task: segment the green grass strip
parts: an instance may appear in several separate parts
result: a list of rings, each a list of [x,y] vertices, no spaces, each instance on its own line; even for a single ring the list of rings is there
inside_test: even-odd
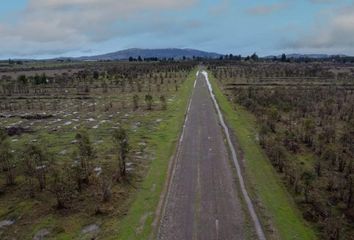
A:
[[[261,218],[263,223],[266,222],[265,219],[270,218],[275,234],[269,234],[270,239],[295,240],[317,239],[316,235],[313,229],[305,222],[292,197],[285,187],[268,159],[264,153],[256,139],[257,124],[254,116],[238,105],[235,109],[222,92],[211,73],[210,79],[216,98],[221,109],[229,126],[237,137],[238,143],[244,155],[245,174],[245,178],[247,182],[249,194],[255,199],[260,201],[263,209]]]
[[[192,71],[177,93],[176,99],[169,105],[165,115],[165,119],[161,123],[158,128],[150,137],[148,144],[150,146],[154,146],[156,155],[150,165],[149,170],[138,191],[128,213],[118,225],[118,236],[111,237],[113,239],[122,239],[126,240],[141,239],[149,239],[153,229],[152,225],[155,215],[156,208],[167,177],[167,172],[170,159],[175,150],[180,132],[182,128],[188,102],[191,95],[196,74],[196,71]]]

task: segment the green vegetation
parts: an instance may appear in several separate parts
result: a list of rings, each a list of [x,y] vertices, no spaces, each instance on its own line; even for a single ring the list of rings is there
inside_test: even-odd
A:
[[[287,191],[277,175],[269,160],[261,148],[256,138],[257,134],[257,125],[255,117],[238,105],[235,109],[225,96],[221,91],[214,78],[210,74],[210,80],[214,90],[215,95],[220,106],[229,125],[236,135],[238,142],[243,154],[245,171],[249,191],[252,197],[257,203],[259,211],[261,215],[262,221],[265,226],[270,238],[287,240],[288,239],[317,239],[314,231],[306,224],[296,206],[291,196]]]
[[[155,211],[158,204],[163,187],[166,180],[167,170],[170,159],[176,147],[178,136],[183,124],[185,113],[192,89],[195,76],[195,71],[192,71],[189,75],[187,80],[181,87],[173,103],[169,105],[165,115],[165,119],[154,132],[149,140],[148,139],[150,145],[154,146],[156,155],[151,164],[147,175],[144,180],[140,189],[136,194],[136,197],[127,215],[122,221],[123,222],[117,224],[118,230],[118,239],[124,239],[128,240],[135,239],[147,239],[152,233],[152,225],[155,215]],[[114,236],[112,239],[116,239]]]

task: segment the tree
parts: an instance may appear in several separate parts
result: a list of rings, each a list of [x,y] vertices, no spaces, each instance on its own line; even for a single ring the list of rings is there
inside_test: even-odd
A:
[[[254,61],[258,61],[259,58],[257,54],[255,53],[253,53],[250,58]]]
[[[312,186],[312,184],[315,179],[315,175],[310,171],[304,171],[302,175],[302,179],[304,183],[305,186],[304,191],[305,202],[308,203],[309,201],[309,193]]]
[[[2,170],[6,172],[6,184],[9,185],[14,185],[15,183],[14,163],[13,162],[14,157],[10,150],[10,145],[8,140],[8,136],[5,130],[1,129],[0,130],[0,165],[2,169]]]
[[[77,142],[78,148],[78,155],[77,155],[80,165],[79,164],[79,169],[82,173],[82,181],[88,184],[89,182],[89,176],[91,175],[92,171],[92,161],[95,157],[94,149],[93,148],[88,134],[86,130],[82,129],[76,134],[75,138]]]
[[[111,201],[110,200],[112,196],[112,179],[109,177],[101,177],[102,179],[100,186],[101,187],[102,195],[102,201],[105,202]]]
[[[314,168],[317,175],[317,177],[321,177],[321,172],[322,168],[321,159],[317,158],[314,165]]]
[[[161,108],[162,110],[166,110],[167,108],[167,104],[166,99],[164,95],[162,95],[160,96]]]
[[[275,106],[271,106],[273,107],[268,108],[266,114],[267,112],[267,120],[266,122],[270,129],[274,132],[276,131],[276,124],[280,119],[280,114],[278,110]]]
[[[286,54],[283,53],[281,57],[281,61],[284,62],[288,61],[287,60]]]
[[[29,144],[25,149],[23,153],[23,157],[25,165],[25,173],[30,189],[30,195],[33,196],[34,192],[33,178],[36,178],[38,182],[40,190],[43,191],[46,187],[47,181],[46,177],[47,171],[49,167],[49,159],[47,155],[39,145]]]
[[[312,146],[314,137],[316,130],[315,128],[316,126],[315,122],[313,118],[306,118],[303,123],[303,139],[304,143],[305,143],[310,147]]]
[[[70,175],[68,173],[71,171],[67,168],[63,169],[59,167],[57,167],[53,169],[52,176],[52,181],[50,189],[51,192],[55,195],[56,199],[56,207],[57,209],[61,209],[66,208],[68,203],[71,200],[74,193],[74,190],[71,183]]]
[[[133,109],[134,111],[138,109],[139,107],[139,96],[138,95],[134,95],[133,98]]]
[[[117,180],[120,181],[121,179],[126,177],[126,160],[129,153],[130,149],[127,132],[124,128],[120,127],[119,129],[115,129],[113,133],[113,139],[115,144],[116,152],[117,150],[118,170],[118,175]]]
[[[348,193],[347,200],[347,209],[350,209],[352,207],[353,197],[354,187],[353,180],[353,176],[351,175],[350,174],[347,178],[347,189]]]
[[[93,78],[97,80],[98,79],[100,74],[99,73],[98,71],[94,71],[93,74]]]
[[[145,95],[145,100],[147,108],[147,110],[152,110],[153,98],[150,94],[146,94],[148,95]]]
[[[21,84],[26,85],[28,83],[28,79],[27,79],[26,75],[22,74],[17,77],[17,81]]]

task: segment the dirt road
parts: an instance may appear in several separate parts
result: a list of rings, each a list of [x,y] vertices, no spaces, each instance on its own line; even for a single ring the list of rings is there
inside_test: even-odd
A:
[[[219,117],[209,91],[205,74],[199,73],[196,82],[177,153],[169,187],[166,197],[158,233],[158,240],[190,240],[194,239],[203,240],[227,240],[236,239],[240,240],[245,238],[245,219],[233,174],[228,154],[227,143],[224,138],[223,128],[219,125]]]

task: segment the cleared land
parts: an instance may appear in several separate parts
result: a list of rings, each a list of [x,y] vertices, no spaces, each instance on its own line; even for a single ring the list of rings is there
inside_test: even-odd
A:
[[[241,149],[244,153],[245,167],[250,186],[254,193],[254,199],[259,200],[260,210],[263,214],[264,224],[272,235],[279,236],[283,239],[313,239],[317,236],[326,239],[353,239],[353,156],[354,151],[353,90],[354,69],[352,64],[336,62],[287,63],[273,62],[231,62],[227,65],[215,62],[209,66],[222,90],[218,97],[227,118],[234,129]]]
[[[306,225],[301,215],[287,191],[280,180],[260,146],[257,140],[257,124],[254,117],[249,113],[243,109],[239,108],[234,108],[232,104],[222,92],[212,75],[210,75],[211,80],[216,97],[221,108],[224,114],[225,118],[236,137],[239,151],[244,167],[244,172],[248,188],[253,199],[256,205],[268,238],[271,239],[317,239],[311,227]]]
[[[32,71],[27,68],[15,70],[21,74],[13,75],[14,70],[8,69],[3,70],[0,88],[0,119],[1,127],[8,135],[0,147],[1,154],[6,153],[7,158],[1,158],[0,189],[0,239],[31,239],[37,236],[44,236],[48,239],[91,239],[97,237],[103,239],[144,239],[150,228],[153,216],[164,180],[164,174],[183,120],[192,81],[185,81],[193,68],[193,64],[157,63],[95,63],[85,64],[85,69],[77,71],[67,66],[54,75],[59,70],[51,65],[43,66],[45,75],[35,69]],[[125,164],[126,170],[126,178],[117,182],[118,158],[118,148],[113,138],[113,132],[121,128],[126,129],[130,148]],[[77,135],[83,128],[87,134],[90,152],[88,178],[82,180],[80,161],[82,155]],[[26,154],[29,146],[40,153],[42,164],[38,162],[37,155]],[[29,172],[27,163],[29,159],[34,171]],[[64,205],[58,208],[58,199]],[[11,174],[13,182],[8,181]],[[77,169],[81,174],[74,174]]]

